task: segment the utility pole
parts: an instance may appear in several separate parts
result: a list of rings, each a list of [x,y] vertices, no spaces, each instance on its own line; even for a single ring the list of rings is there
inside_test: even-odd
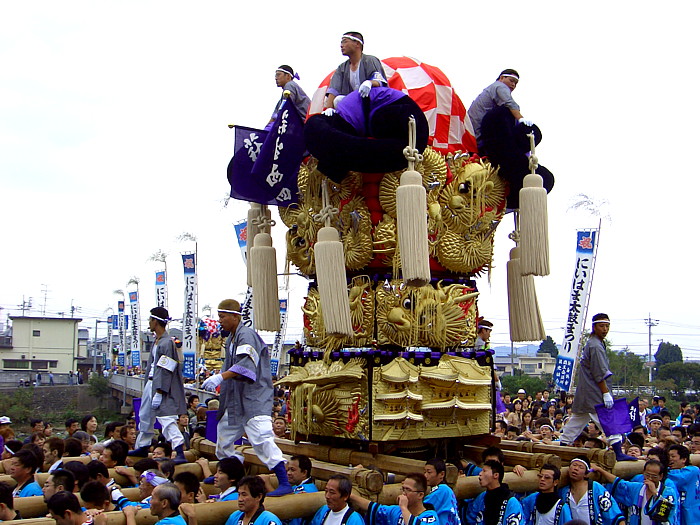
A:
[[[652,362],[652,327],[657,326],[659,321],[658,319],[651,319],[651,315],[649,312],[649,317],[644,320],[648,328],[648,336],[649,358],[649,363],[648,361],[649,369],[649,382],[651,385],[652,379],[652,369],[653,371]]]
[[[22,313],[23,318],[25,314],[25,310],[30,311],[32,307],[32,297],[30,297],[27,301],[23,295],[23,300],[21,305],[18,305],[20,309],[21,307]]]
[[[42,316],[46,316],[46,310],[47,298],[48,288],[46,284],[42,284],[42,290],[44,297],[44,299],[42,311]]]

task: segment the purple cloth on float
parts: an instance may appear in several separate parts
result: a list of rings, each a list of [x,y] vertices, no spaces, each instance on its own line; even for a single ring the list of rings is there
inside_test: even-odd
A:
[[[506,411],[506,407],[504,403],[501,395],[501,391],[498,389],[496,389],[496,413],[505,413]]]
[[[136,428],[138,429],[140,421],[139,415],[141,404],[141,398],[133,398],[132,404],[135,416]],[[162,429],[162,425],[156,420],[154,424],[154,429]]]
[[[607,436],[618,434],[626,434],[632,430],[632,423],[630,419],[629,408],[625,397],[615,400],[612,409],[606,409],[603,403],[595,405],[596,412],[599,418],[602,429]]]
[[[342,99],[338,104],[337,109],[337,113],[347,122],[362,136],[367,136],[368,134],[366,127],[365,116],[363,106],[363,100],[358,91],[354,91]],[[408,96],[400,91],[391,88],[377,87],[373,87],[370,91],[369,96],[370,110],[369,115],[370,121],[377,110],[402,98]]]
[[[217,410],[207,410],[206,415],[206,420],[205,435],[206,439],[214,443],[218,442],[217,441]]]

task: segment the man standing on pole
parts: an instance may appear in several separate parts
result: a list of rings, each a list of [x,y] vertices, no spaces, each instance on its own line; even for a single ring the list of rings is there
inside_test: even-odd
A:
[[[235,441],[241,438],[245,433],[257,456],[276,476],[279,484],[277,489],[266,496],[273,497],[292,493],[292,487],[288,480],[284,459],[281,451],[275,442],[271,416],[273,401],[273,389],[271,375],[269,349],[255,331],[241,323],[241,308],[239,302],[231,299],[225,299],[218,306],[219,322],[224,330],[230,332],[225,345],[226,351],[223,372],[207,379],[203,384],[204,390],[213,391],[221,384],[218,415],[216,456],[220,459],[227,457],[236,457],[243,463],[244,458],[235,448]]]
[[[179,415],[187,412],[182,373],[182,364],[173,341],[165,329],[170,318],[167,310],[161,306],[150,310],[149,328],[156,336],[146,369],[147,380],[143,390],[139,415],[139,431],[134,450],[128,453],[132,456],[147,457],[154,435],[154,424],[157,419],[162,426],[162,432],[177,454],[174,460],[177,464],[187,462],[183,452],[184,438],[177,425]]]
[[[595,405],[604,403],[607,410],[613,408],[614,400],[610,391],[612,384],[611,378],[613,374],[609,369],[609,363],[604,342],[610,328],[609,315],[600,312],[592,317],[592,332],[584,348],[580,359],[576,393],[572,406],[572,415],[565,425],[561,440],[561,445],[568,445],[573,443],[591,419],[601,428],[600,421],[596,412]],[[618,434],[608,435],[608,443],[616,454],[616,461],[636,461],[637,458],[622,453],[622,436]]]

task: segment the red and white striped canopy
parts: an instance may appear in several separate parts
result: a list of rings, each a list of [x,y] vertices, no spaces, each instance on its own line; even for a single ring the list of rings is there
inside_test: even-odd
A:
[[[394,57],[381,60],[390,87],[406,93],[417,103],[424,113],[429,125],[429,145],[443,153],[462,151],[477,152],[473,129],[465,107],[451,85],[450,81],[440,69],[408,57]],[[309,111],[310,115],[320,113],[323,108],[323,101],[333,73],[332,71],[322,82],[314,94]]]

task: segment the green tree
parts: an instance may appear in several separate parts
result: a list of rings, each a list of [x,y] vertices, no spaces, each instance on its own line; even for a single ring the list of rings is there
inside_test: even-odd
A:
[[[558,357],[558,349],[556,344],[551,336],[547,335],[546,339],[541,342],[538,352],[541,353],[546,353],[554,357]]]
[[[619,351],[607,350],[608,357],[610,366],[610,370],[614,373],[613,383],[626,386],[639,385],[643,383],[645,375],[644,366],[644,361],[642,357],[631,352],[627,346]]]
[[[111,388],[108,379],[97,373],[92,374],[88,380],[88,391],[91,396],[99,400],[100,409],[102,407],[102,403],[105,397],[109,396]]]
[[[698,379],[700,376],[700,363],[687,363],[675,361],[677,362],[667,363],[660,367],[657,373],[657,379],[662,381],[671,380],[675,382],[674,395],[678,398],[686,389],[693,389],[697,387]]]
[[[534,377],[523,374],[517,375],[517,369],[515,376],[505,375],[501,377],[501,381],[504,393],[509,393],[514,397],[520,388],[525,389],[527,393],[532,395],[534,399],[535,392],[543,390],[547,387],[548,383],[540,377]]]
[[[682,351],[679,346],[668,342],[661,342],[658,347],[657,351],[654,355],[655,360],[654,373],[654,378],[658,374],[661,367],[668,363],[681,362],[683,361]]]

